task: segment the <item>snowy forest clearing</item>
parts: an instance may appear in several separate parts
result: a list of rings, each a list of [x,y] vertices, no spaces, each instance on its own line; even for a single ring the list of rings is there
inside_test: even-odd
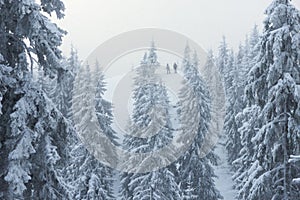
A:
[[[224,199],[225,200],[234,200],[237,194],[237,192],[234,188],[234,183],[232,179],[233,172],[232,174],[230,167],[228,163],[228,157],[227,155],[224,140],[223,142],[224,138],[225,137],[221,138],[216,147],[215,150],[216,155],[221,159],[218,161],[218,165],[214,166],[215,173],[217,177],[215,180],[217,189],[219,190]]]
[[[63,19],[65,6],[61,0],[22,0],[16,1],[0,0],[0,199],[11,200],[19,199],[30,200],[50,199],[91,200],[218,200],[224,198],[228,200],[300,200],[300,92],[300,11],[288,0],[274,0],[266,10],[262,33],[256,25],[236,51],[229,48],[225,38],[221,41],[217,56],[210,50],[205,61],[200,60],[195,47],[185,44],[179,45],[181,53],[178,74],[167,74],[166,63],[159,63],[160,55],[153,38],[149,47],[143,48],[145,54],[137,62],[141,64],[126,76],[120,75],[107,80],[100,63],[103,52],[115,52],[120,49],[107,49],[95,57],[94,63],[82,63],[76,50],[72,47],[70,57],[66,58],[60,50],[65,32],[50,20],[51,16]],[[220,133],[224,133],[215,150],[210,151]],[[129,44],[137,39],[136,35],[122,44]],[[167,36],[163,35],[163,41],[173,44]],[[107,89],[110,97],[104,96]]]

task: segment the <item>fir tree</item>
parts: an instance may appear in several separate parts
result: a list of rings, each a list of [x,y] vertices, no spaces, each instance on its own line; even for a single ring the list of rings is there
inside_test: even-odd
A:
[[[225,74],[225,71],[228,64],[229,51],[226,40],[225,36],[224,35],[221,43],[219,47],[219,51],[217,63],[218,68],[222,76],[226,75]]]
[[[240,46],[239,51],[235,58],[233,62],[229,62],[232,64],[228,70],[228,75],[226,75],[227,83],[226,85],[228,86],[226,98],[227,96],[227,110],[226,114],[224,127],[224,131],[227,137],[226,144],[226,148],[228,152],[228,161],[230,164],[237,158],[241,148],[240,134],[238,130],[239,124],[235,116],[242,110],[243,103],[242,95],[243,97],[243,88],[244,86],[242,81],[245,76],[243,73],[243,69],[244,47]]]
[[[298,10],[287,0],[274,0],[266,11],[267,18],[264,23],[264,31],[261,41],[261,48],[257,63],[251,70],[246,93],[247,101],[248,105],[246,109],[257,107],[261,110],[255,122],[256,127],[254,134],[252,131],[245,134],[247,138],[251,137],[252,144],[246,154],[251,164],[240,173],[246,173],[249,175],[243,177],[244,186],[240,188],[240,199],[245,199],[249,200],[256,199],[299,199],[299,189],[291,184],[292,180],[297,170],[288,163],[289,155],[298,153],[299,149],[299,126],[298,103],[299,65],[298,56],[299,58],[299,23],[300,15]]]
[[[54,12],[59,19],[63,17],[64,4],[59,0],[53,1],[45,0],[40,2],[30,1],[7,1],[5,0],[0,2],[0,21],[3,22],[0,26],[0,44],[1,64],[7,67],[1,68],[1,97],[2,111],[0,127],[1,131],[1,168],[1,183],[0,196],[4,199],[30,199],[34,198],[43,199],[58,199],[65,198],[66,192],[61,181],[60,169],[64,166],[65,148],[63,144],[67,134],[72,130],[67,121],[33,80],[33,65],[38,64],[48,76],[52,77],[60,75],[65,68],[59,64],[62,57],[59,48],[61,44],[64,32],[47,18]],[[33,57],[38,58],[35,64]],[[10,79],[4,75],[9,74]]]
[[[140,66],[137,70],[137,77],[135,80],[134,96],[133,97],[135,101],[132,117],[132,121],[129,130],[134,136],[126,136],[123,143],[124,148],[130,152],[139,153],[145,153],[157,150],[167,145],[172,139],[172,135],[169,111],[169,102],[166,89],[155,75],[155,71],[157,63],[157,58],[152,45],[148,57],[145,56]],[[156,171],[139,173],[124,173],[122,177],[121,199],[180,199],[180,193],[174,175],[168,167],[166,167]],[[150,157],[142,161],[139,170],[143,170],[145,167],[150,165],[154,167],[159,160],[154,160]],[[130,157],[129,161],[124,164],[130,163]],[[143,137],[145,135],[149,137]]]
[[[159,63],[157,57],[157,52],[156,54],[157,49],[156,49],[154,41],[151,42],[151,47],[150,47],[147,59],[147,64],[152,67],[158,67],[159,65]]]
[[[182,139],[182,141],[188,144],[189,140],[193,139],[190,146],[185,154],[178,160],[180,177],[180,185],[184,199],[217,199],[222,198],[215,187],[213,177],[215,176],[212,168],[210,162],[216,163],[216,158],[214,154],[210,153],[204,157],[200,149],[203,147],[205,138],[208,133],[208,125],[210,118],[210,106],[209,95],[206,89],[204,82],[200,76],[198,69],[198,58],[196,53],[191,61],[190,57],[190,50],[188,46],[185,49],[183,61],[184,78],[185,78],[184,86],[181,90],[180,97],[180,103],[181,107],[180,110],[183,136],[193,133],[196,137],[188,139]]]
[[[67,169],[66,178],[68,181],[71,190],[70,199],[113,199],[112,190],[112,169],[104,165],[91,155],[80,140],[75,138],[70,146],[71,165]],[[103,83],[103,78],[100,72],[95,73],[92,77],[89,66],[80,68],[79,77],[76,87],[77,91],[73,101],[74,105],[74,111],[78,117],[79,115],[82,120],[74,120],[81,123],[75,125],[80,130],[90,131],[95,131],[90,124],[91,121],[98,121],[101,129],[104,133],[108,130],[112,130],[110,126],[112,116],[109,109],[107,114],[102,112],[103,101],[102,96],[105,90]],[[90,111],[93,104],[89,101],[93,101],[92,88],[98,78],[100,78],[100,84],[97,85],[95,91],[97,91],[95,98],[98,116],[92,115]],[[114,132],[111,132],[105,135],[114,134]],[[105,114],[104,117],[98,115]],[[82,107],[77,105],[86,105]]]
[[[245,97],[244,92],[240,92],[235,94],[235,98],[242,98],[242,107],[240,112],[235,115],[235,119],[237,123],[238,127],[238,134],[240,137],[242,147],[239,151],[238,155],[232,163],[232,165],[235,170],[233,178],[236,183],[236,188],[240,190],[241,188],[246,186],[246,177],[249,175],[245,169],[249,166],[252,161],[253,149],[252,147],[251,136],[254,135],[257,128],[258,121],[256,117],[260,114],[260,109],[258,106],[254,105],[246,108],[247,97]],[[254,27],[248,40],[248,37],[245,42],[244,54],[241,66],[241,83],[240,87],[244,89],[247,85],[247,80],[248,74],[250,70],[255,64],[256,57],[259,55],[260,44],[259,43],[259,34],[257,26]]]
[[[211,101],[211,109],[212,119],[210,125],[210,131],[211,133],[215,133],[217,137],[223,132],[223,117],[225,114],[225,92],[222,81],[222,77],[215,62],[215,60],[212,49],[208,53],[208,54],[206,62],[204,66],[203,75],[207,84]]]
[[[96,107],[96,113],[100,127],[105,135],[116,145],[118,146],[119,145],[117,141],[115,141],[119,138],[117,137],[115,132],[112,128],[111,125],[113,121],[112,106],[112,104],[104,99],[103,97],[104,93],[106,90],[106,83],[104,79],[105,78],[103,73],[101,72],[100,65],[98,61],[96,61],[95,66],[95,71],[93,79],[95,83],[96,87],[96,93],[95,97]]]

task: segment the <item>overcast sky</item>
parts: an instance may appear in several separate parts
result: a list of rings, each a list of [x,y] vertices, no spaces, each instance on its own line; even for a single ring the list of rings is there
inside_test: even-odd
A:
[[[261,27],[264,17],[264,11],[271,2],[271,0],[64,0],[67,9],[65,18],[57,23],[63,28],[68,31],[68,35],[65,37],[62,49],[64,53],[68,55],[71,43],[78,49],[81,59],[85,59],[98,45],[110,38],[124,32],[140,28],[146,28],[150,27],[167,29],[179,32],[189,37],[198,43],[206,50],[211,48],[215,50],[218,46],[223,35],[225,35],[231,47],[236,48],[240,42],[244,40],[245,36],[252,28],[256,24]],[[300,5],[300,0],[293,0],[294,4]]]

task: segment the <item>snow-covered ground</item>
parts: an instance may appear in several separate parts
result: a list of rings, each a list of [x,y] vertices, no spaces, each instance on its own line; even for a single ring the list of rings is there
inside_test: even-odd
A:
[[[115,173],[114,178],[113,176],[114,181],[113,190],[113,194],[116,199],[116,200],[120,199],[120,197],[119,192],[120,194],[121,180],[120,173]]]
[[[233,175],[231,171],[230,172],[230,167],[227,161],[227,152],[225,148],[224,141],[222,141],[222,137],[216,147],[215,152],[220,158],[218,165],[219,166],[214,166],[215,174],[218,176],[215,180],[216,186],[219,191],[224,198],[224,200],[234,200],[237,193],[237,191],[233,188],[234,184],[234,183],[231,177]]]

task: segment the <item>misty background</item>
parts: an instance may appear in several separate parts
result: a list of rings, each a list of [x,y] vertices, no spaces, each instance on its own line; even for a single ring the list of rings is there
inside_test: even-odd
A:
[[[66,11],[66,15],[64,19],[56,22],[59,26],[68,31],[68,35],[64,39],[62,49],[65,55],[69,55],[71,43],[78,49],[80,57],[84,59],[100,44],[110,38],[121,33],[132,30],[142,28],[161,28],[176,31],[189,37],[207,50],[211,48],[216,51],[223,35],[225,35],[232,48],[236,49],[241,41],[244,41],[246,35],[256,23],[262,30],[262,23],[264,19],[264,12],[266,8],[271,2],[271,0],[208,0],[154,0],[150,1],[146,0],[89,0],[85,1],[79,0],[65,0]],[[299,7],[300,0],[293,0],[293,3]]]

